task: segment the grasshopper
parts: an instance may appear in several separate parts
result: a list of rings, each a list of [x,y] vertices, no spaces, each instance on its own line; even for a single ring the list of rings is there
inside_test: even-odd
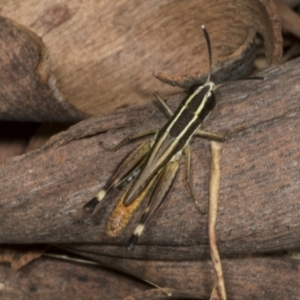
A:
[[[109,218],[107,228],[107,232],[112,236],[117,235],[124,227],[142,200],[151,192],[148,202],[139,223],[128,242],[128,249],[133,250],[138,240],[150,218],[163,202],[171,188],[176,176],[179,166],[179,160],[183,152],[186,156],[187,170],[186,177],[191,194],[197,205],[190,179],[190,151],[189,142],[193,136],[200,136],[213,139],[224,140],[224,136],[214,133],[209,133],[199,129],[202,123],[216,104],[215,96],[213,92],[218,87],[210,80],[210,76],[212,65],[212,57],[210,39],[205,27],[201,26],[206,41],[209,57],[209,74],[205,84],[196,84],[191,86],[188,90],[185,98],[175,112],[173,113],[162,97],[156,91],[154,94],[157,99],[163,106],[170,118],[166,124],[158,130],[151,129],[147,131],[134,134],[126,138],[111,150],[116,150],[120,147],[128,142],[150,134],[154,134],[153,138],[142,143],[130,153],[125,158],[98,194],[87,203],[83,207],[85,211],[92,213],[98,203],[102,201],[107,194],[118,186],[125,183],[129,183],[119,202]]]

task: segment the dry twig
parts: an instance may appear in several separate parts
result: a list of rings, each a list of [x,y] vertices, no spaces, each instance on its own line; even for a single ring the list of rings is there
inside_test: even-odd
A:
[[[219,191],[220,181],[220,158],[221,148],[219,144],[215,142],[211,142],[211,151],[212,155],[211,160],[211,170],[209,192],[209,204],[208,227],[208,232],[210,249],[211,257],[216,277],[216,282],[212,292],[211,299],[215,299],[217,290],[221,300],[226,300],[226,293],[221,261],[217,245],[217,240],[215,231],[217,218],[218,204]]]

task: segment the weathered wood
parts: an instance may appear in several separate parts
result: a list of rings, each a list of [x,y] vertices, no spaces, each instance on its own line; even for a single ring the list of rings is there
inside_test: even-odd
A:
[[[26,28],[6,18],[0,17],[0,64],[1,68],[0,77],[0,120],[32,121],[41,122],[45,121],[68,122],[77,122],[86,118],[88,115],[80,111],[67,102],[65,100],[56,87],[54,79],[50,72],[51,66],[46,48],[42,41],[42,39]]]
[[[165,202],[150,222],[135,251],[131,253],[122,248],[136,225],[141,208],[121,236],[114,239],[105,234],[107,218],[121,195],[117,190],[107,197],[92,216],[82,217],[82,207],[105,182],[121,160],[136,145],[132,144],[113,152],[105,151],[100,142],[106,147],[112,146],[128,134],[151,127],[159,127],[166,121],[165,116],[152,104],[131,109],[120,110],[115,113],[87,120],[56,136],[42,149],[7,161],[0,166],[0,209],[0,243],[96,243],[94,250],[99,253],[117,256],[163,259],[194,259],[207,254],[207,217],[199,214],[189,194],[184,177],[184,168],[180,171],[174,187]],[[221,256],[241,253],[274,251],[299,247],[298,231],[300,213],[298,200],[299,188],[299,122],[298,80],[300,75],[298,59],[287,64],[271,68],[261,75],[266,76],[264,81],[249,81],[229,83],[217,91],[218,104],[204,127],[212,131],[231,131],[229,138],[222,146],[221,171],[221,182],[217,234]],[[192,169],[196,194],[203,203],[203,208],[207,207],[207,192],[209,172],[209,149],[207,141],[197,139],[192,145]],[[177,106],[183,95],[174,96],[171,107]]]
[[[83,111],[93,114],[103,113],[118,108],[139,103],[148,103],[151,99],[151,93],[154,88],[165,94],[174,94],[174,88],[158,82],[150,73],[168,72],[160,76],[175,82],[189,82],[206,73],[208,69],[206,45],[200,29],[201,24],[206,25],[212,39],[213,59],[217,69],[223,69],[222,77],[242,76],[251,72],[253,57],[253,46],[246,64],[243,54],[252,45],[255,34],[259,33],[264,37],[267,56],[272,63],[276,63],[280,58],[282,46],[280,24],[271,0],[257,0],[169,1],[144,1],[138,2],[118,1],[113,4],[109,0],[83,2],[78,0],[70,0],[66,3],[30,0],[20,2],[7,1],[1,5],[1,14],[27,27],[43,39],[52,61],[52,72],[57,81],[56,85],[65,99]]]
[[[282,258],[258,257],[245,257],[233,259],[222,259],[223,272],[228,299],[238,300],[277,299],[298,299],[300,291],[300,281],[299,277],[300,267],[299,261]],[[165,261],[148,261],[112,258],[105,256],[102,257],[89,255],[102,264],[129,274],[135,277],[152,282],[172,293],[174,299],[182,298],[185,299],[206,299],[210,296],[214,283],[214,274],[212,265],[209,260],[167,262]],[[156,290],[153,290],[134,295],[129,299],[173,299],[167,297],[163,292]]]
[[[90,265],[87,260],[79,262],[77,256],[70,261],[44,257],[39,258],[17,271],[6,265],[0,265],[0,297],[7,300],[14,299],[81,299],[174,299],[206,298],[209,296],[214,283],[214,275],[211,262],[207,260],[173,262],[161,261],[151,261],[111,258],[104,256],[96,256],[90,254],[89,257],[99,262],[101,265]],[[279,258],[259,257],[228,258],[222,261],[224,272],[224,278],[229,299],[297,299],[300,292],[300,281],[299,276],[300,262],[286,257]],[[143,280],[156,284],[172,295],[168,297],[162,290],[157,289]],[[20,247],[14,256],[19,256],[22,252]],[[106,267],[120,271],[108,270]]]
[[[38,299],[52,300],[55,299],[102,299],[106,300],[117,299],[123,299],[129,295],[144,291],[150,287],[147,284],[116,272],[96,266],[58,260],[41,258],[31,263],[20,270],[16,271],[5,265],[0,265],[0,298],[8,300],[19,299],[25,300]]]
[[[2,265],[5,264],[9,264],[14,270],[18,270],[27,265],[36,259],[40,258],[45,251],[50,247],[47,245],[39,244],[41,245],[34,244],[30,244],[32,245],[1,245],[0,248],[0,261]]]

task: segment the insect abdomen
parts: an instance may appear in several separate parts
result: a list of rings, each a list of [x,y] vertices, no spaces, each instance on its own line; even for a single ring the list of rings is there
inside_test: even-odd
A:
[[[128,187],[126,191],[122,196],[120,200],[111,214],[108,220],[107,225],[107,234],[113,237],[117,236],[123,229],[127,224],[129,220],[144,198],[147,194],[149,190],[152,185],[153,179],[148,185],[142,192],[130,205],[126,206],[124,204],[124,200],[131,185]]]

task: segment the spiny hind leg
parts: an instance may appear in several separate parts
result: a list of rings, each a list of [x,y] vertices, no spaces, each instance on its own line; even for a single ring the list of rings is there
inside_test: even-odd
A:
[[[99,202],[104,198],[108,190],[113,188],[119,184],[120,182],[125,180],[125,178],[120,179],[112,188],[112,179],[115,179],[117,171],[115,173],[107,183],[103,189],[99,191],[99,193],[87,203],[84,207],[85,210],[91,213],[95,208],[98,203]],[[110,151],[115,151],[117,150],[128,143],[132,141],[149,135],[153,135],[157,134],[158,130],[159,129],[152,129],[154,128],[135,133],[126,137],[122,140],[115,146],[111,148],[105,148],[105,150]],[[173,113],[164,100],[158,93],[159,92],[155,92],[154,94],[159,101],[166,110],[169,115],[172,117]],[[124,160],[122,164],[123,167],[123,164],[127,165]],[[148,146],[150,147],[150,143]],[[130,163],[130,161],[127,162]],[[149,148],[148,151],[150,150]]]
[[[144,142],[139,145],[132,151],[127,155],[119,165],[113,174],[104,186],[97,194],[97,195],[84,205],[83,208],[87,213],[92,213],[95,208],[99,202],[103,199],[108,192],[127,180],[130,181],[135,178],[145,162],[145,158],[147,154],[151,148],[151,141],[149,140]]]
[[[157,177],[157,181],[153,182],[154,188],[148,203],[143,213],[139,223],[131,237],[128,242],[127,248],[132,251],[134,250],[136,244],[146,225],[149,221],[152,216],[155,212],[160,206],[163,202],[171,188],[176,176],[179,165],[178,160],[173,160],[166,164],[161,170]]]

